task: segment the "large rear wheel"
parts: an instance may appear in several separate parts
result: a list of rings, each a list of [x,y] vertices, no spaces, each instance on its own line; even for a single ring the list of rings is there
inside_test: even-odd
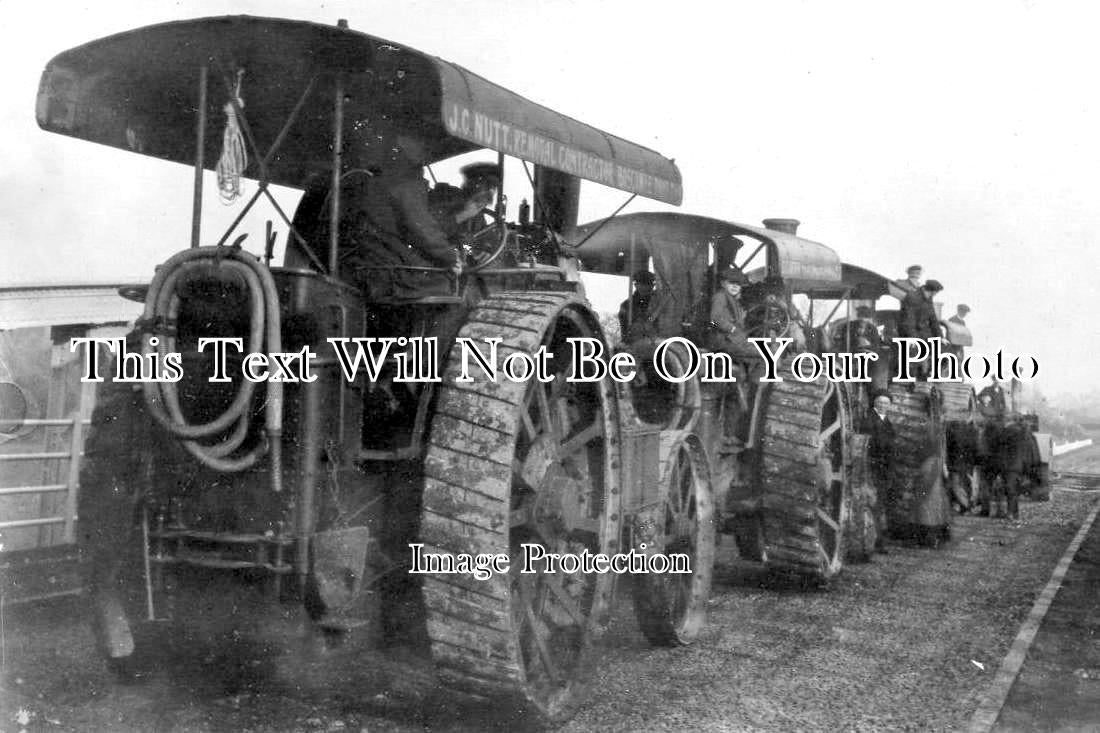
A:
[[[839,385],[824,379],[813,382],[782,381],[772,384],[762,398],[766,400],[760,432],[762,509],[766,564],[772,569],[827,580],[836,575],[843,566],[844,527],[849,513],[849,492],[846,471],[849,424]]]
[[[953,513],[945,481],[946,435],[938,393],[926,383],[919,383],[911,392],[903,385],[895,385],[889,390],[892,399],[891,420],[896,429],[895,463],[887,508],[888,523],[892,536],[914,539],[929,546],[938,547],[949,535]]]
[[[431,651],[441,681],[455,691],[485,698],[511,697],[543,721],[560,722],[571,716],[582,697],[592,642],[605,620],[613,592],[613,575],[579,571],[567,557],[618,552],[620,489],[618,483],[619,443],[615,395],[609,382],[569,382],[569,338],[598,337],[600,327],[575,294],[503,293],[482,300],[458,335],[475,339],[500,338],[499,358],[547,349],[550,382],[477,379],[469,383],[455,382],[462,366],[461,347],[455,345],[439,393],[426,459],[421,536],[425,551],[452,557],[494,555],[510,559],[510,570],[482,580],[463,573],[424,575],[424,592]],[[525,567],[525,560],[557,553],[563,558],[556,564],[543,558]]]

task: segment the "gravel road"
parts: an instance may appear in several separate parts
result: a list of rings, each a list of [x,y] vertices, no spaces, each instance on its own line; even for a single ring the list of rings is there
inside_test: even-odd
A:
[[[678,649],[651,649],[637,630],[627,593],[620,591],[615,617],[599,647],[590,701],[563,731],[762,730],[952,730],[965,723],[992,679],[1019,626],[1097,496],[1056,490],[1051,503],[1023,503],[1021,521],[959,517],[952,542],[939,551],[894,544],[871,564],[850,567],[828,588],[807,588],[770,580],[754,565],[738,561],[731,541],[723,546],[706,628],[694,646]],[[411,649],[363,650],[350,645],[305,644],[294,657],[271,658],[243,643],[232,648],[180,645],[137,683],[122,685],[94,658],[90,635],[80,620],[80,598],[8,610],[4,623],[0,731],[471,731],[522,727],[513,710],[452,706],[434,695],[430,666]]]

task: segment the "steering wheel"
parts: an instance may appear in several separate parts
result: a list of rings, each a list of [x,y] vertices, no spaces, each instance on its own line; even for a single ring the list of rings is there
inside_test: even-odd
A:
[[[766,337],[779,338],[787,336],[791,327],[791,318],[788,310],[783,304],[764,302],[750,308],[745,315],[745,323],[756,322],[757,324],[747,330],[747,337]]]
[[[464,272],[475,273],[484,269],[497,260],[506,248],[510,233],[502,216],[492,209],[483,208],[477,216],[487,216],[492,219],[491,223],[470,235],[463,238],[462,249],[471,265],[464,267]]]

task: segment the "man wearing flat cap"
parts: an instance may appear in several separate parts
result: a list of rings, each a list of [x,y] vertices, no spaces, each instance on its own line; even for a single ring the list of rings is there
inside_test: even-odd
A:
[[[896,285],[907,293],[915,292],[921,287],[923,270],[922,265],[912,265],[906,269],[907,278],[894,281]]]
[[[964,346],[972,346],[972,335],[964,319],[971,310],[967,304],[958,304],[955,315],[947,319],[943,324],[946,329],[946,337],[951,351],[957,355],[960,360],[964,358]]]
[[[647,270],[639,270],[633,274],[634,291],[631,297],[621,303],[618,314],[622,342],[627,344],[659,337],[659,318],[665,305],[665,299],[662,293],[656,289],[656,279],[654,273]]]
[[[912,265],[907,268],[907,281],[910,290],[914,291],[920,288],[922,283],[923,268],[919,265]]]
[[[943,287],[937,280],[929,280],[915,291],[907,295],[902,302],[899,316],[898,335],[904,337],[926,339],[940,336],[940,327],[933,303],[934,294],[941,291]]]
[[[499,166],[495,163],[478,162],[467,165],[460,169],[464,179],[460,189],[445,183],[437,184],[431,193],[431,207],[437,219],[450,236],[460,235],[469,236],[485,228],[489,223],[481,211],[491,206],[497,190],[500,186],[502,178]]]
[[[711,348],[725,351],[735,356],[756,358],[760,355],[747,340],[745,325],[745,310],[741,300],[742,290],[749,281],[742,271],[733,265],[720,269],[718,276],[720,287],[711,298],[710,321],[713,335]]]
[[[866,305],[861,305],[856,308],[855,318],[846,325],[846,347],[856,351],[873,351],[882,346],[882,339],[874,319],[874,312],[872,308]]]

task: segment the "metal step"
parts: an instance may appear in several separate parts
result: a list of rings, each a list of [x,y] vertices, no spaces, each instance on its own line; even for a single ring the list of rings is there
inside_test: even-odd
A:
[[[293,567],[285,563],[275,564],[271,563],[228,559],[217,553],[205,553],[189,551],[179,553],[150,556],[150,562],[161,565],[182,564],[198,567],[232,570],[257,569],[281,575],[293,573]]]

